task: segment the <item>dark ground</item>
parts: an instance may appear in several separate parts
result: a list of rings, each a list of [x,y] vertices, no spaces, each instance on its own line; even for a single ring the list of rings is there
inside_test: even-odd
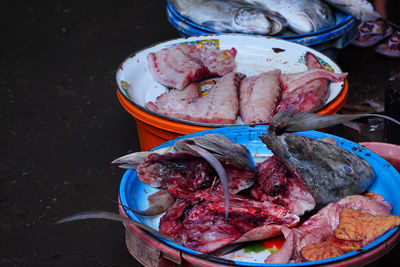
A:
[[[117,157],[139,149],[135,123],[133,119],[122,107],[116,97],[115,71],[125,57],[137,50],[154,43],[179,37],[178,33],[168,22],[165,15],[165,1],[108,0],[92,1],[3,1],[0,10],[1,51],[0,80],[0,141],[1,149],[0,172],[0,235],[0,266],[136,266],[140,265],[129,255],[124,242],[124,229],[120,223],[98,220],[76,222],[62,225],[52,225],[56,220],[80,211],[97,210],[117,211],[116,199],[120,180],[124,171],[109,163]],[[382,104],[389,73],[399,65],[399,60],[385,58],[375,53],[372,48],[361,49],[350,46],[337,52],[337,62],[343,70],[349,72],[349,94],[348,103],[359,104],[366,99],[374,99]],[[399,257],[399,244],[391,253],[370,266],[389,265],[389,261]],[[399,23],[399,3],[393,3],[390,9],[391,19]],[[356,142],[381,138],[369,135],[354,137]]]

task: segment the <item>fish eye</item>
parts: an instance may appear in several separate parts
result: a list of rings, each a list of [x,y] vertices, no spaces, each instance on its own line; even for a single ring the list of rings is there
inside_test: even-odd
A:
[[[345,174],[350,175],[354,174],[354,172],[353,168],[349,167],[351,166],[346,165],[342,165],[342,169]]]

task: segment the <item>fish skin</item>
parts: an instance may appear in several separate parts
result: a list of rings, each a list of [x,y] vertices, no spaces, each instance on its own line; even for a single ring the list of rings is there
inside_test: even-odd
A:
[[[245,146],[234,142],[230,139],[220,134],[206,134],[204,135],[176,140],[173,145],[155,150],[134,152],[120,157],[110,162],[113,164],[121,164],[119,167],[127,169],[134,169],[151,154],[156,153],[161,155],[168,153],[175,153],[180,151],[184,151],[189,154],[197,155],[197,153],[189,149],[185,144],[195,144],[207,150],[219,159],[232,161],[244,167],[249,170],[254,170],[254,163],[249,151]]]
[[[307,33],[317,31],[335,24],[335,18],[331,9],[331,7],[324,2],[319,0],[242,0],[245,2],[264,8],[264,9],[274,11],[282,15],[287,21],[290,29],[297,33]]]
[[[236,32],[265,35],[272,35],[281,32],[287,25],[286,20],[281,16],[273,12],[263,10],[256,7],[247,5],[244,1],[202,0],[168,0],[169,4],[182,16],[201,26],[220,32]]]
[[[280,112],[276,113],[274,117],[274,123],[270,125],[270,130],[275,131],[278,133],[283,132],[295,132],[312,130],[325,128],[361,118],[368,117],[374,117],[383,118],[391,121],[396,124],[400,125],[400,122],[390,117],[385,115],[368,113],[352,114],[341,114],[327,115],[319,114],[308,112],[300,112],[292,110],[287,110]],[[289,124],[287,119],[288,117],[292,118]]]
[[[375,11],[373,6],[369,1],[365,0],[325,0],[327,3],[347,14],[349,14],[362,21],[372,21],[376,20],[381,17],[380,14]]]
[[[184,150],[188,149],[185,145],[189,143],[192,143],[205,149],[211,152],[217,159],[231,161],[237,163],[237,164],[246,168],[251,171],[254,169],[254,163],[252,160],[251,154],[247,148],[241,144],[235,143],[230,139],[222,135],[218,134],[207,134],[202,136],[198,136],[191,138],[182,139],[175,142],[175,150]]]
[[[283,132],[279,130],[284,124],[290,124],[292,120],[297,120],[297,118],[288,116],[282,119],[282,113],[278,113],[271,122],[269,132],[260,136],[261,141],[284,163],[292,175],[301,177],[316,201],[316,208],[318,209],[332,202],[336,202],[344,197],[349,195],[360,194],[366,190],[374,181],[374,173],[372,168],[369,163],[357,155],[343,148],[318,140],[294,134]],[[330,116],[326,116],[328,120]]]

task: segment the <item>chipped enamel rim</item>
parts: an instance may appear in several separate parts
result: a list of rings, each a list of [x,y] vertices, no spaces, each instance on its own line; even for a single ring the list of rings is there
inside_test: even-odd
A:
[[[400,217],[400,200],[397,195],[400,189],[400,175],[393,166],[380,156],[368,149],[358,144],[343,138],[321,132],[313,131],[297,133],[312,138],[332,137],[337,140],[338,146],[353,152],[368,161],[374,170],[375,176],[375,182],[368,190],[375,193],[381,194],[392,206],[392,214]],[[320,264],[339,264],[347,262],[355,263],[362,262],[368,262],[376,259],[388,252],[386,246],[394,246],[399,240],[399,226],[387,232],[374,241],[360,250],[351,252],[338,257],[317,261],[300,263],[278,264],[272,264],[256,263],[248,261],[235,261],[236,265],[247,266],[304,266]],[[272,155],[272,153],[257,137],[267,132],[267,126],[236,126],[232,127],[217,128],[194,133],[177,138],[178,139],[213,133],[221,134],[247,147],[252,155],[255,162],[259,162]],[[127,170],[123,176],[119,190],[119,194],[122,205],[134,209],[144,210],[147,206],[147,196],[157,190],[140,182],[134,170]],[[125,213],[131,218],[146,224],[157,230],[160,216],[148,218],[134,214],[131,210],[124,208]],[[161,238],[154,237],[170,246],[191,255],[195,255],[199,253],[175,243]],[[155,148],[156,149],[172,145],[175,140],[170,140]]]
[[[213,34],[174,39],[156,44],[143,49],[131,55],[122,62],[117,71],[116,78],[119,93],[135,107],[157,117],[186,124],[208,127],[219,127],[233,125],[228,124],[204,123],[178,119],[156,113],[144,107],[145,103],[154,100],[168,89],[155,80],[148,67],[147,58],[148,53],[152,52],[156,52],[168,46],[179,44],[194,44],[200,47],[210,47],[223,50],[235,47],[238,51],[235,59],[236,65],[235,71],[242,72],[249,76],[257,74],[277,68],[281,69],[283,73],[290,73],[308,70],[304,63],[304,56],[306,52],[310,52],[316,55],[325,68],[338,73],[342,72],[339,66],[331,59],[322,53],[312,48],[285,40],[270,37],[260,36],[252,36],[241,34]],[[323,110],[331,105],[336,105],[335,101],[346,89],[347,79],[342,82],[330,84],[329,93],[330,93],[325,105],[314,111],[317,112]],[[285,50],[281,52],[273,52],[276,47]]]

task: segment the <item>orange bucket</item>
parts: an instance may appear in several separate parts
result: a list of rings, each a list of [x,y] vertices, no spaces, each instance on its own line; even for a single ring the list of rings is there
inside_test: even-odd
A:
[[[213,128],[210,127],[188,124],[171,120],[165,119],[149,113],[140,108],[135,105],[117,90],[117,95],[119,100],[122,105],[134,118],[136,122],[141,151],[147,151],[167,141],[183,135],[205,130]],[[334,114],[343,106],[346,101],[348,93],[348,81],[345,79],[343,88],[337,96],[323,108],[316,112],[319,114],[330,115]]]
[[[153,101],[165,91],[165,87],[155,80],[150,70],[147,57],[149,53],[156,52],[173,45],[185,45],[189,44],[208,48],[225,50],[234,47],[237,51],[235,71],[251,76],[261,72],[279,69],[287,73],[293,73],[305,71],[305,53],[310,52],[316,56],[325,69],[335,72],[342,72],[338,65],[325,55],[309,47],[285,40],[263,36],[236,34],[215,34],[211,35],[196,36],[174,39],[150,46],[131,55],[122,62],[116,74],[116,79],[118,86],[117,95],[122,106],[133,116],[136,121],[141,150],[147,151],[164,142],[175,138],[179,136],[222,126],[224,125],[191,122],[160,116],[152,112],[148,112],[144,107],[148,101]],[[329,115],[336,113],[345,103],[348,91],[348,83],[346,78],[343,82],[330,84],[330,95],[325,106],[315,113]]]

